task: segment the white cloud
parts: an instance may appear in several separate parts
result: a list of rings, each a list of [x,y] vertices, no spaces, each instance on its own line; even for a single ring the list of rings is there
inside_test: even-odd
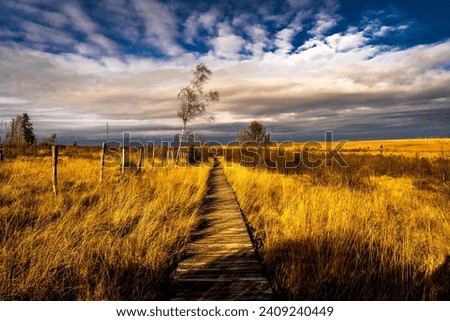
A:
[[[239,36],[232,34],[227,34],[225,35],[219,36],[213,39],[211,42],[213,46],[215,55],[217,55],[217,57],[231,59],[235,59],[237,58],[245,43],[245,41]]]
[[[108,25],[109,31],[117,37],[120,37],[130,43],[137,43],[140,35],[140,19],[137,19],[138,15],[134,8],[130,6],[128,0],[113,0],[115,1],[101,0],[102,13],[102,19],[105,20]]]
[[[61,27],[66,25],[67,21],[67,17],[62,14],[58,12],[40,9],[37,8],[36,5],[41,4],[41,6],[43,2],[38,2],[30,1],[28,4],[23,2],[10,1],[5,3],[8,7],[18,11],[23,12],[33,17],[35,21],[37,21],[42,24],[49,25],[52,27]]]
[[[24,21],[20,24],[25,33],[25,37],[30,41],[34,43],[50,44],[67,45],[72,45],[75,41],[71,35],[66,32],[53,28],[46,27],[36,23],[28,21]]]
[[[211,29],[215,26],[220,16],[220,11],[216,9],[212,9],[204,13],[201,13],[198,18],[198,22],[205,30]]]
[[[387,26],[381,26],[379,30],[372,34],[376,37],[382,37],[389,33],[390,31],[394,30],[394,28]]]
[[[318,10],[315,14],[309,12],[309,16],[312,16],[314,20],[314,24],[309,31],[310,34],[314,36],[325,36],[331,29],[335,27],[342,18],[337,12],[340,6],[339,2],[335,0],[324,0]]]
[[[66,3],[62,5],[62,11],[68,16],[69,20],[73,27],[75,29],[86,34],[91,34],[96,32],[97,28],[96,24],[77,4],[73,3]]]
[[[277,33],[275,43],[276,48],[277,46],[277,52],[281,53],[282,54],[289,54],[292,50],[293,48],[292,43],[292,39],[296,32],[292,29],[286,28]]]
[[[239,60],[241,50],[242,50],[246,42],[243,38],[233,33],[232,27],[227,23],[221,23],[218,27],[218,36],[212,39],[211,42],[213,49],[215,55],[220,58]]]
[[[185,30],[184,35],[186,43],[192,44],[194,43],[194,39],[197,38],[198,32],[200,27],[198,22],[199,14],[198,12],[194,12],[196,13],[190,15],[184,24]]]
[[[288,0],[289,5],[293,8],[296,9],[302,8],[307,6],[311,5],[312,0]]]
[[[208,34],[212,34],[214,31],[220,15],[220,12],[216,9],[212,9],[206,12],[199,12],[197,11],[191,14],[187,19],[184,24],[185,30],[184,34],[185,38],[184,40],[188,43],[193,44],[197,38],[200,31],[205,30]]]
[[[106,37],[101,34],[93,34],[88,37],[90,41],[106,50],[109,53],[115,53],[118,48],[117,44],[113,42],[113,41]]]
[[[142,0],[132,0],[132,2],[138,15],[143,21],[145,28],[145,38],[143,39],[146,44],[159,49],[163,53],[170,56],[174,56],[182,54],[184,51],[178,44],[176,40],[178,36],[177,25],[177,19],[173,12],[165,4],[152,0],[148,1]]]
[[[0,96],[0,104],[14,105],[18,105],[23,104],[28,102],[29,101],[20,98],[14,97],[4,97]]]
[[[102,34],[100,28],[94,20],[76,3],[67,3],[62,6],[62,11],[68,18],[70,24],[75,31],[82,32],[86,37],[86,43],[78,43],[75,48],[80,54],[93,55],[101,55],[102,53],[113,54],[118,50],[118,46],[113,41]]]
[[[324,35],[330,30],[337,25],[337,22],[335,18],[329,14],[324,12],[320,12],[322,13],[318,13],[315,17],[316,19],[314,27],[310,30],[310,33],[315,36]]]
[[[253,57],[257,57],[261,58],[264,54],[266,48],[270,46],[269,44],[270,42],[268,37],[268,33],[265,28],[261,25],[251,25],[245,27],[245,31],[249,36],[251,40],[246,43],[245,48],[247,50],[251,53]]]
[[[4,28],[0,28],[0,37],[2,37],[9,38],[14,37],[18,35],[18,32],[10,30],[11,29]]]
[[[363,30],[365,34],[365,35],[373,37],[385,37],[389,35],[391,33],[397,32],[401,32],[408,29],[410,27],[408,24],[392,25],[383,25],[382,21],[379,20],[381,19],[371,19],[367,17],[364,20],[366,21],[366,25],[364,29]]]
[[[335,34],[328,36],[325,40],[328,45],[333,49],[339,52],[343,52],[355,49],[360,48],[367,43],[368,39],[364,36],[363,32],[356,32],[352,31],[347,34]]]

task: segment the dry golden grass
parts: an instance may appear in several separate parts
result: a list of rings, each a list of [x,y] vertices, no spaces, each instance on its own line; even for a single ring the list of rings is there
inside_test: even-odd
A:
[[[352,153],[359,152],[373,155],[382,153],[385,155],[391,155],[413,157],[419,157],[438,158],[443,156],[446,158],[450,158],[450,138],[425,138],[423,139],[404,139],[382,140],[350,141],[346,142],[341,151],[345,153],[351,152]],[[292,147],[298,149],[304,147],[306,143],[294,143]],[[334,147],[340,142],[338,140],[331,145]],[[322,141],[321,145],[325,148],[326,144]]]
[[[419,189],[413,177],[366,176],[365,188],[351,188],[339,179],[322,184],[312,175],[286,175],[242,167],[237,164],[225,168],[226,176],[236,193],[241,206],[252,230],[262,258],[270,273],[272,283],[280,296],[285,299],[322,300],[422,300],[449,299],[450,215],[450,197],[444,191]]]
[[[161,289],[190,234],[198,222],[198,214],[205,191],[209,168],[205,167],[171,169],[167,168],[147,168],[140,173],[127,173],[121,178],[117,169],[105,168],[105,180],[99,184],[99,160],[76,159],[62,158],[59,168],[60,194],[56,197],[52,194],[51,181],[51,160],[47,158],[18,159],[0,164],[0,300],[136,300],[161,299],[166,289]]]

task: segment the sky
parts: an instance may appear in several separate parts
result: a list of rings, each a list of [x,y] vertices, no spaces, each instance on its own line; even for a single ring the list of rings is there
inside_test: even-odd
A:
[[[190,129],[206,140],[230,141],[253,120],[261,121],[275,140],[299,141],[324,139],[324,131],[333,131],[335,138],[352,140],[427,137],[450,137],[450,2],[446,0],[411,1],[401,0],[335,0],[239,1],[73,0],[0,0],[0,135],[4,137],[6,124],[17,114],[29,113],[38,139],[57,133],[60,141],[88,143],[105,139],[107,122],[110,138],[119,138],[126,131],[135,139],[155,140],[175,135],[182,125],[176,114],[179,90],[191,81],[193,67],[202,62],[214,73],[205,89],[220,91],[220,101],[210,105],[206,116],[214,116],[214,123],[200,117],[189,124]]]

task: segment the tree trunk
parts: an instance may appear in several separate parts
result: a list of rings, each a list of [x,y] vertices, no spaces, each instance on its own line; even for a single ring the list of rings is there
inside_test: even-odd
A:
[[[175,166],[178,166],[179,159],[180,157],[181,147],[182,145],[182,141],[184,138],[186,127],[186,123],[183,123],[183,124],[180,135],[179,136],[179,142],[177,151],[176,156],[175,162]]]

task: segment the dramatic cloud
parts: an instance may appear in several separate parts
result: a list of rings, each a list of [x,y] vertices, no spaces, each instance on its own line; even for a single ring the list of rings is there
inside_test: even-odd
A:
[[[320,5],[308,0],[287,1],[281,5],[251,3],[232,6],[228,3],[202,3],[194,7],[184,2],[132,1],[98,1],[90,3],[72,0],[58,6],[54,0],[9,2],[0,6],[7,14],[0,18],[0,120],[7,121],[19,113],[29,112],[39,138],[55,132],[63,139],[103,139],[106,122],[117,137],[124,131],[130,131],[135,137],[148,138],[174,135],[180,126],[176,114],[178,90],[190,81],[192,67],[202,61],[215,73],[208,87],[220,90],[221,101],[210,106],[217,122],[209,123],[201,119],[192,124],[192,129],[211,139],[233,139],[236,132],[253,119],[262,120],[278,139],[300,139],[321,138],[324,130],[334,130],[337,136],[353,139],[416,136],[450,136],[450,42],[447,28],[441,34],[438,41],[414,41],[426,24],[410,13],[371,2],[372,9],[366,10],[364,6],[348,8],[347,2],[325,1]]]

